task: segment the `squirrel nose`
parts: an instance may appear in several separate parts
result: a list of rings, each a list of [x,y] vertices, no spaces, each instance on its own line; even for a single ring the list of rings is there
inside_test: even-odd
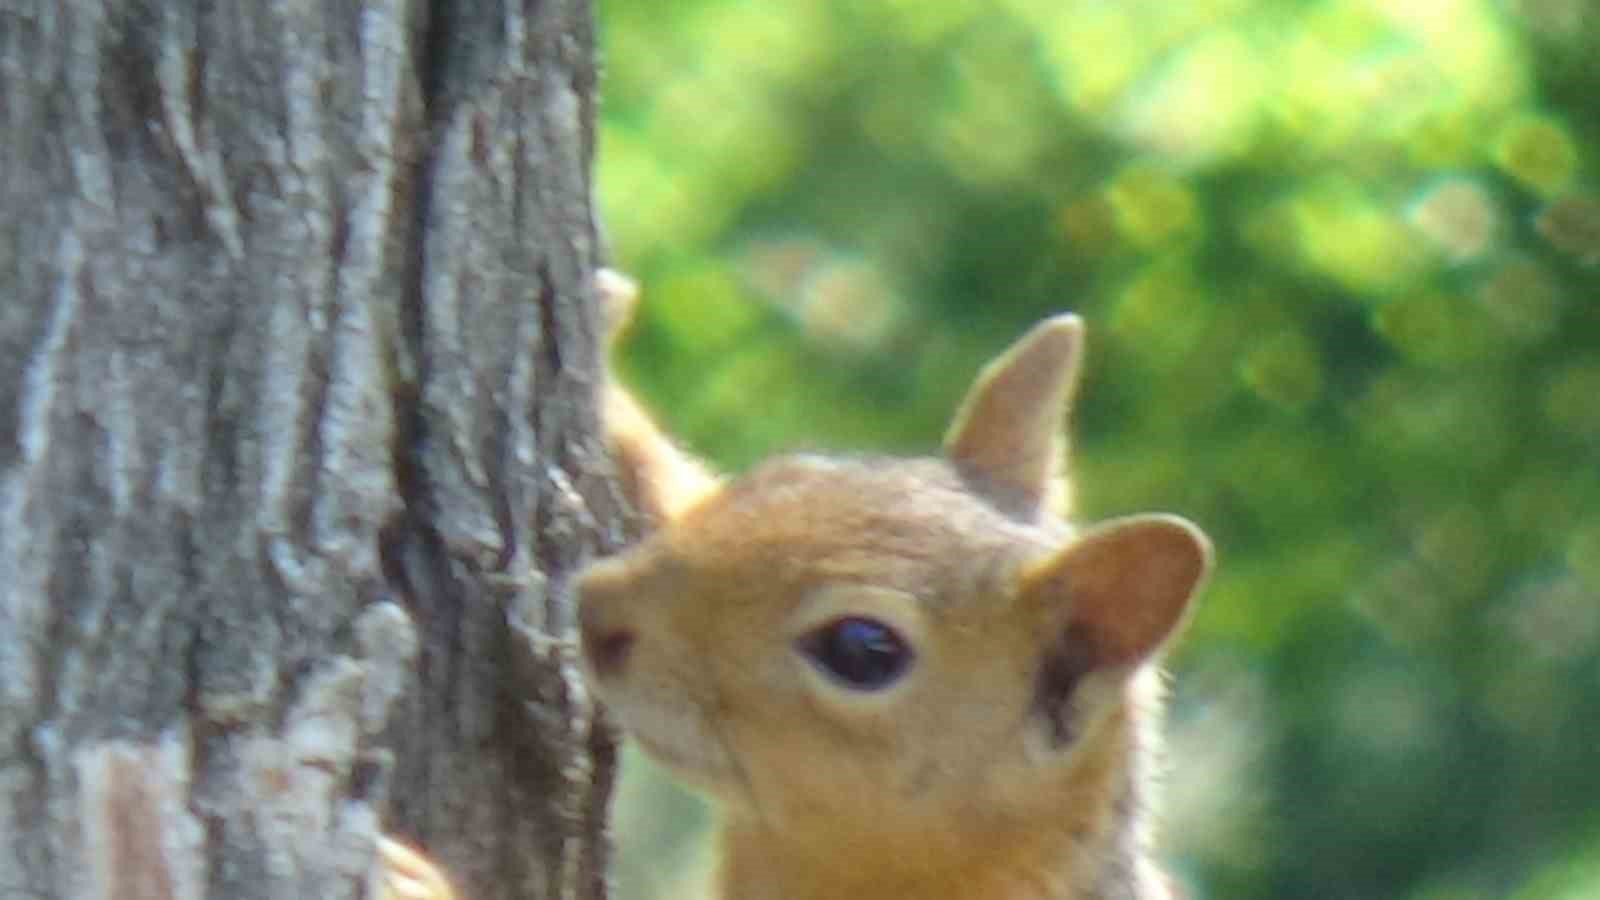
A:
[[[591,613],[592,607],[585,605],[580,615],[580,638],[582,651],[596,674],[601,677],[613,676],[622,670],[636,639],[635,632],[625,627],[610,627],[599,621],[599,617]]]

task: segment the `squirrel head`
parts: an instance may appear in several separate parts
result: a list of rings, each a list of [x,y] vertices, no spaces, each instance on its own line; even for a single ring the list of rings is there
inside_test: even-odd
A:
[[[1194,526],[1174,516],[1144,514],[1077,531],[1056,518],[1066,413],[1081,361],[1082,324],[1064,314],[1043,322],[981,373],[955,420],[940,458],[893,460],[801,455],[780,456],[678,508],[645,543],[589,567],[577,582],[584,660],[594,692],[647,753],[723,801],[730,814],[757,816],[771,827],[870,832],[898,823],[909,830],[962,818],[977,822],[1029,819],[1118,751],[1097,748],[1140,701],[1133,687],[1180,624],[1210,564],[1210,544]]]

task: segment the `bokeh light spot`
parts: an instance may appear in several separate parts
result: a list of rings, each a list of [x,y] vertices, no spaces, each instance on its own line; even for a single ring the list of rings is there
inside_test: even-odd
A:
[[[1240,364],[1241,378],[1259,398],[1291,412],[1301,411],[1317,398],[1322,389],[1322,369],[1315,347],[1298,331],[1284,331],[1273,335],[1249,351]]]
[[[799,318],[806,331],[814,337],[860,352],[872,350],[883,341],[899,318],[901,303],[884,279],[881,271],[858,260],[838,260],[811,273],[790,308]]]
[[[1592,0],[1510,0],[1508,5],[1511,11],[1539,31],[1558,38],[1570,38],[1578,35],[1586,20],[1593,26],[1596,13]]]
[[[1086,258],[1100,257],[1118,247],[1118,227],[1115,210],[1103,194],[1097,193],[1068,202],[1058,213],[1060,233],[1067,247],[1078,256]]]
[[[1540,214],[1536,222],[1538,232],[1560,250],[1572,255],[1581,263],[1589,266],[1600,262],[1600,199],[1586,195],[1572,195],[1552,201]]]
[[[1478,364],[1508,350],[1498,339],[1498,332],[1479,305],[1460,295],[1426,291],[1397,297],[1379,306],[1374,313],[1374,329],[1405,356],[1420,362],[1442,365]]]
[[[1436,185],[1425,193],[1410,207],[1408,220],[1437,247],[1455,261],[1466,261],[1482,256],[1489,248],[1497,232],[1498,214],[1492,201],[1477,180],[1453,178]]]
[[[758,315],[758,309],[748,301],[735,280],[726,271],[711,267],[692,267],[662,275],[647,287],[650,311],[664,331],[678,341],[727,345],[745,331]]]
[[[1356,292],[1378,294],[1395,290],[1424,272],[1426,256],[1416,233],[1393,215],[1370,200],[1362,189],[1341,180],[1317,185],[1294,199],[1292,206],[1301,257],[1313,267]]]
[[[1600,595],[1600,519],[1593,519],[1573,530],[1567,544],[1565,555],[1566,563],[1587,591],[1593,595]]]
[[[1192,271],[1185,264],[1175,261],[1162,261],[1148,266],[1120,293],[1109,323],[1112,333],[1136,356],[1157,367],[1166,368],[1182,363],[1197,340],[1206,320],[1207,307],[1203,293],[1195,283]]]
[[[1563,126],[1547,117],[1523,116],[1508,122],[1495,141],[1493,154],[1495,162],[1512,177],[1543,194],[1551,194],[1565,187],[1571,179],[1577,164],[1577,151],[1569,134]]]
[[[1541,404],[1545,415],[1551,423],[1574,437],[1589,440],[1600,438],[1600,362],[1581,362],[1558,369],[1550,379],[1545,389]]]
[[[974,183],[994,183],[1012,181],[1029,173],[1044,140],[1037,118],[1014,115],[1013,102],[1019,85],[1026,84],[1031,63],[1019,53],[1014,41],[998,38],[968,41],[952,59],[948,87],[941,101],[933,111],[934,146],[947,160],[951,171]]]
[[[1205,38],[1181,54],[1159,77],[1135,94],[1121,116],[1121,131],[1130,139],[1154,153],[1193,165],[1234,152],[1247,145],[1269,83],[1255,46],[1239,35],[1226,32]]]
[[[1542,266],[1528,260],[1513,260],[1500,268],[1480,284],[1477,295],[1480,303],[1508,337],[1514,340],[1531,343],[1551,336],[1560,319],[1564,298],[1556,280]]]
[[[1135,164],[1124,168],[1107,188],[1107,198],[1115,214],[1120,229],[1127,238],[1141,246],[1152,246],[1185,234],[1198,226],[1197,202],[1191,189],[1179,179],[1155,166],[1144,164]]]
[[[1545,661],[1571,661],[1592,650],[1600,633],[1600,603],[1595,603],[1593,595],[1574,579],[1565,574],[1532,581],[1513,594],[1501,614],[1526,651]]]

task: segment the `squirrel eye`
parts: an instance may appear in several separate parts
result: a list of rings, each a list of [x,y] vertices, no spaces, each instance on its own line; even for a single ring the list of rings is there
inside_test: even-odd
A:
[[[810,661],[843,685],[854,690],[869,691],[886,687],[903,674],[910,664],[912,652],[903,639],[890,627],[876,620],[863,617],[846,617],[831,621],[802,637],[798,643],[800,649]]]

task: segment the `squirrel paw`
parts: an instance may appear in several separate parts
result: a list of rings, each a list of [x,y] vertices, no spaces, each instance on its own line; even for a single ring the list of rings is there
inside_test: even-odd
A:
[[[378,836],[377,850],[381,867],[374,893],[377,900],[456,900],[456,895],[442,872],[422,854],[386,836]]]

